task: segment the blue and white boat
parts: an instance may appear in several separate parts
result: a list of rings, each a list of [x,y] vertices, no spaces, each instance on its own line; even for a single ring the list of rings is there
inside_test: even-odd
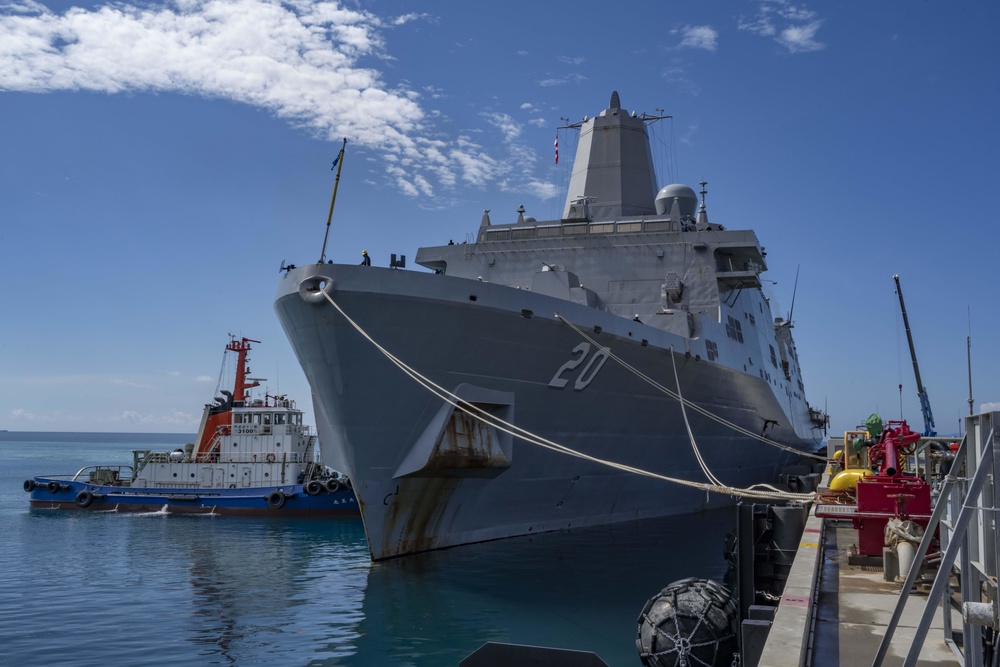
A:
[[[282,395],[251,399],[250,390],[261,385],[259,380],[249,377],[247,354],[255,340],[231,337],[225,351],[238,354],[233,392],[223,390],[213,404],[206,405],[196,441],[172,451],[133,450],[132,464],[86,466],[74,474],[37,476],[23,482],[32,508],[120,511],[164,511],[172,513],[207,513],[225,515],[298,517],[359,517],[359,506],[350,480],[321,464],[317,436],[311,433],[294,401]]]

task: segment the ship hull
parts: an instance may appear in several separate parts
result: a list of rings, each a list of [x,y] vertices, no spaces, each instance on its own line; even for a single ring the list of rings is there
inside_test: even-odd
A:
[[[34,477],[28,505],[34,509],[135,512],[164,512],[172,514],[207,514],[231,516],[296,518],[358,518],[358,502],[349,487],[330,493],[324,491],[313,495],[307,494],[302,484],[238,489],[213,489],[167,488],[146,489],[125,486],[97,485],[83,482],[45,477]]]
[[[472,427],[449,405],[405,375],[318,293],[299,290],[322,283],[332,298],[372,339],[436,384],[496,416],[580,454],[682,480],[708,482],[698,464],[684,418],[708,467],[726,485],[737,487],[776,480],[779,469],[798,456],[773,448],[689,409],[685,416],[678,402],[598,351],[603,347],[672,390],[675,367],[684,398],[737,425],[806,451],[815,448],[819,440],[782,407],[782,402],[762,379],[692,355],[688,339],[576,303],[498,285],[433,274],[320,264],[289,271],[279,289],[276,311],[311,385],[320,439],[334,446],[324,450],[325,463],[346,472],[355,484],[373,560],[429,550],[531,533],[691,512],[731,502],[731,497],[631,473],[514,438],[497,429]],[[594,338],[589,343],[566,319]]]

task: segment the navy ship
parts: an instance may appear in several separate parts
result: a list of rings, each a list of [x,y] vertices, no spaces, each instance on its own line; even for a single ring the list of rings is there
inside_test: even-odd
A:
[[[704,200],[685,184],[657,187],[646,125],[660,118],[624,110],[615,91],[606,110],[572,125],[580,135],[565,207],[559,220],[540,222],[520,212],[509,224],[494,223],[486,210],[474,242],[419,248],[415,261],[429,271],[320,263],[285,269],[275,303],[276,312],[310,384],[318,430],[329,465],[353,479],[373,560],[518,535],[689,512],[733,502],[732,488],[775,481],[780,468],[820,445],[826,415],[808,405],[789,320],[774,316],[761,287],[766,255],[753,232],[709,222]]]

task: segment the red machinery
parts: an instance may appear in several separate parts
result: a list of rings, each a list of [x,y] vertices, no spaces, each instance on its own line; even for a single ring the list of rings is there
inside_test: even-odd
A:
[[[905,421],[889,421],[879,437],[869,447],[869,458],[873,465],[879,465],[879,474],[860,478],[856,487],[856,506],[849,508],[842,506],[818,506],[815,515],[832,518],[851,518],[855,527],[859,532],[858,547],[861,556],[881,556],[883,552],[885,527],[889,519],[896,518],[913,521],[926,528],[932,512],[929,483],[918,477],[900,474],[902,458],[913,452],[922,434],[912,432]]]

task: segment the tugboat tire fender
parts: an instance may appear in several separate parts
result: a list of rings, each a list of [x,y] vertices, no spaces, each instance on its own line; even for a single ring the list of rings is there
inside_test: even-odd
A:
[[[29,479],[24,481],[23,487],[25,492],[30,492],[35,489],[37,485],[33,480]]]
[[[76,504],[81,508],[86,508],[90,506],[93,501],[94,497],[92,492],[86,489],[79,492],[76,497]]]
[[[316,480],[311,480],[304,487],[305,491],[308,495],[313,496],[320,494],[322,492],[323,488],[322,484]]]
[[[284,492],[277,490],[270,493],[267,498],[268,505],[275,509],[279,509],[283,507],[286,498]]]
[[[334,288],[334,281],[328,277],[322,276],[312,276],[302,280],[299,286],[299,293],[301,298],[308,303],[320,304],[326,301],[324,294],[332,295]]]
[[[56,494],[61,490],[61,486],[58,482],[53,480],[49,482],[46,486],[47,491],[52,494]]]
[[[331,494],[336,493],[341,490],[341,484],[339,480],[330,478],[326,481],[325,486],[327,492]]]

